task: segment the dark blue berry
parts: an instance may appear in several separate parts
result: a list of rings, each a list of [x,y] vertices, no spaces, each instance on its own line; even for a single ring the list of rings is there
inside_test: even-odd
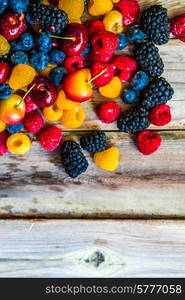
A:
[[[129,31],[127,33],[127,37],[129,42],[132,43],[140,43],[144,41],[147,37],[147,36],[143,31],[139,25],[136,25],[129,29]]]
[[[8,125],[7,128],[6,128],[8,132],[12,134],[17,133],[21,131],[23,127],[23,124],[21,123],[17,123],[19,124],[12,125]]]
[[[0,0],[0,14],[3,14],[8,6],[9,4],[9,0]]]
[[[14,51],[20,51],[18,50],[27,51],[31,51],[29,50],[33,49],[34,45],[34,40],[32,34],[28,33],[24,33],[20,38],[11,42],[11,50]]]
[[[13,53],[11,57],[11,60],[13,64],[27,64],[28,60],[28,58],[27,54],[22,51],[17,51]]]
[[[0,99],[6,99],[10,97],[12,93],[12,90],[8,84],[0,84]]]
[[[10,0],[10,6],[12,10],[18,13],[22,13],[27,11],[27,8],[29,4],[29,0]]]
[[[32,67],[36,69],[37,70],[44,70],[47,66],[49,62],[49,57],[46,53],[39,51],[41,52],[37,51],[34,51],[34,54],[33,51],[29,60],[30,63]]]
[[[128,42],[127,38],[125,34],[119,34],[118,37],[118,45],[117,50],[122,50],[128,46]]]
[[[131,89],[127,89],[123,92],[122,97],[122,99],[126,104],[130,104],[136,101],[137,97],[137,94],[135,90]]]
[[[52,47],[52,38],[45,34],[42,34],[38,37],[37,42],[37,46],[38,50],[45,52],[46,52],[46,53],[50,51]]]
[[[61,64],[64,60],[66,56],[65,53],[59,50],[52,50],[49,54],[49,62],[52,64]]]
[[[61,84],[63,79],[67,73],[66,69],[62,67],[57,67],[53,69],[52,69],[49,75],[50,78],[53,84],[57,85]]]
[[[148,75],[144,72],[142,71],[138,71],[135,75],[132,80],[133,88],[136,91],[140,91],[144,89],[148,84],[149,83],[149,79]]]

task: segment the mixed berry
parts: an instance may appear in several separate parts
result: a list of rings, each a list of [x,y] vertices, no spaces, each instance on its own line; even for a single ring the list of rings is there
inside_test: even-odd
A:
[[[145,129],[151,124],[158,126],[164,126],[171,121],[171,112],[167,102],[172,98],[174,91],[165,78],[161,77],[164,70],[164,65],[157,46],[168,42],[171,31],[176,37],[185,42],[185,14],[181,14],[170,21],[167,14],[167,9],[159,5],[152,6],[141,12],[138,0],[100,0],[74,0],[23,0],[0,0],[0,156],[9,152],[20,155],[26,154],[30,150],[33,133],[46,151],[52,151],[59,147],[63,135],[57,124],[61,124],[68,129],[80,128],[86,117],[85,109],[82,103],[89,100],[93,97],[93,88],[98,90],[101,95],[109,100],[100,105],[97,110],[97,118],[102,122],[108,124],[117,121],[117,127],[121,132],[132,133],[136,134],[135,144],[140,152],[145,155],[150,155],[159,148],[162,140],[159,134]],[[104,170],[112,171],[116,170],[119,160],[119,148],[107,144],[106,134],[100,130],[82,137],[79,143],[69,140],[62,143],[61,149],[62,161],[66,172],[70,177],[74,178],[87,170],[88,163],[82,150],[93,152],[95,164]],[[96,16],[82,24],[81,18],[86,5],[90,16]],[[131,108],[125,111],[116,101],[119,96],[125,104],[132,104]],[[129,56],[123,50],[132,43],[133,53]],[[101,16],[101,20],[96,19]]]

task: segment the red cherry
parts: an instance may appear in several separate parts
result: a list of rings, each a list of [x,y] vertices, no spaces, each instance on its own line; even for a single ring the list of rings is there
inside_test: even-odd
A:
[[[70,37],[75,39],[71,40],[62,40],[61,43],[61,50],[66,53],[67,56],[72,56],[80,54],[85,48],[87,44],[88,40],[88,34],[86,29],[85,26],[82,25],[77,23],[70,23],[65,29],[63,36],[65,38]]]
[[[10,66],[6,63],[4,62],[0,62],[0,84],[4,83],[8,78],[10,74],[11,68],[10,70]]]

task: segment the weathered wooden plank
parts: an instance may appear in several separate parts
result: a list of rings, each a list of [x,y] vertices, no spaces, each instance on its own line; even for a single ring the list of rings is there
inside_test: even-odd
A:
[[[0,220],[0,277],[99,277],[185,277],[185,261],[184,257],[185,249],[185,221],[179,221],[98,221],[62,220],[38,221],[34,220],[26,221],[6,221]]]
[[[109,139],[109,144],[116,144],[120,149],[121,156],[119,167],[116,172],[112,173],[101,170],[92,162],[92,158],[87,155],[89,162],[89,168],[87,172],[76,179],[70,179],[64,172],[61,162],[60,155],[57,151],[53,153],[48,153],[41,149],[38,143],[34,143],[31,152],[23,157],[11,155],[5,156],[1,158],[0,192],[0,215],[5,216],[22,215],[56,217],[127,217],[180,217],[185,216],[185,197],[184,193],[185,171],[185,132],[161,132],[164,140],[160,150],[149,157],[145,157],[137,151],[133,142],[127,135],[118,133],[108,133]],[[75,136],[71,133],[71,139],[78,139],[81,134]]]

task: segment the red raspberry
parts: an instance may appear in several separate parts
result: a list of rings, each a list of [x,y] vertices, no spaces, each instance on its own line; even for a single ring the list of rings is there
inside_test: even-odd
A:
[[[185,42],[185,13],[182,14],[177,16],[171,20],[171,25],[170,30],[173,34],[175,36],[181,40],[181,41]]]
[[[139,151],[144,155],[149,155],[157,151],[161,144],[162,140],[161,136],[157,133],[156,132],[148,131],[144,130],[146,131],[140,131],[142,132],[138,133],[136,140],[136,145]]]
[[[150,110],[149,117],[149,121],[154,125],[159,126],[163,126],[169,123],[171,120],[172,119],[171,114],[170,108],[169,106],[164,104],[159,104],[161,105],[157,105]]]
[[[0,133],[0,156],[2,156],[8,152],[8,149],[6,143],[7,140],[10,135],[6,130],[1,132]]]
[[[121,112],[121,108],[116,102],[112,101],[108,101],[108,102],[102,104],[99,109],[98,112],[98,116],[101,121],[108,124],[109,123],[111,123],[117,120]]]
[[[52,151],[56,149],[59,145],[62,138],[62,133],[60,129],[55,126],[48,126],[43,129],[42,130],[39,134],[39,138],[40,142],[44,149],[48,151]]]
[[[112,61],[111,61],[114,65],[116,71],[116,75],[119,76],[122,81],[128,81],[132,78],[138,67],[137,61],[133,58],[129,56],[119,55],[121,56],[117,56],[113,57]]]
[[[140,7],[137,0],[121,0],[120,2],[115,5],[120,9],[120,10],[123,17],[123,24],[126,26],[132,25],[136,21],[139,16],[140,11]]]
[[[43,127],[44,123],[44,121],[41,115],[36,111],[31,111],[33,112],[30,112],[26,114],[24,119],[23,122],[25,129],[32,133],[36,133]]]
[[[88,32],[89,36],[92,36],[92,34],[97,33],[99,33],[101,31],[105,31],[105,28],[103,22],[98,20],[88,20],[90,21],[86,21],[84,24]]]
[[[92,49],[91,59],[96,62],[108,62],[111,58],[118,45],[118,39],[117,35],[111,32],[105,31],[101,31],[97,33],[95,33],[92,37],[91,42],[93,50]]]
[[[109,83],[112,79],[114,75],[114,66],[111,64],[101,63],[97,62],[97,63],[92,64],[91,69],[92,77],[94,77],[99,74],[105,69],[107,69],[108,70],[96,79],[93,81],[95,86],[97,87],[101,87]]]
[[[64,67],[68,72],[72,72],[78,69],[80,69],[84,67],[84,61],[83,56],[82,56],[78,55],[80,56],[74,56],[68,57],[64,60],[63,65]]]

